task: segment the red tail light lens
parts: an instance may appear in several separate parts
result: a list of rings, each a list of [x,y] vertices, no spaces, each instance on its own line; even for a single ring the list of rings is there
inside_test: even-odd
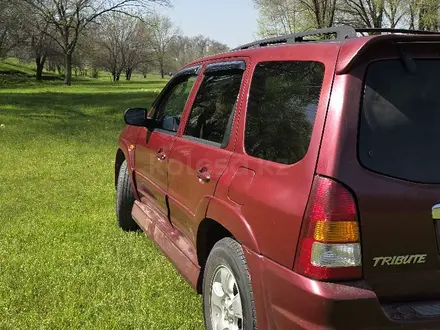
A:
[[[317,176],[314,181],[311,194],[304,218],[300,241],[295,266],[295,271],[312,278],[322,280],[343,280],[360,278],[362,273],[361,268],[361,258],[360,239],[356,207],[352,194],[342,185],[328,178]]]

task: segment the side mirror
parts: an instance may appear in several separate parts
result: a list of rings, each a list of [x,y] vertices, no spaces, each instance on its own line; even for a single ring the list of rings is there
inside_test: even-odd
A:
[[[157,127],[157,122],[151,118],[146,117],[147,113],[147,109],[141,108],[130,108],[125,111],[124,116],[125,123],[128,125],[136,126],[145,127],[150,130],[152,130]]]
[[[124,116],[125,123],[128,125],[145,127],[146,125],[147,117],[146,119],[147,110],[143,108],[130,108],[125,111]]]

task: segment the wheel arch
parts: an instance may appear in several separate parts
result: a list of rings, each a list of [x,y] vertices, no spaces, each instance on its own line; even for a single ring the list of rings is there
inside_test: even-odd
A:
[[[220,240],[226,237],[231,237],[241,244],[257,253],[260,253],[260,249],[250,226],[246,219],[231,206],[223,201],[214,198],[209,201],[208,208],[205,217],[201,220],[197,229],[196,242],[197,259],[201,270],[197,285],[197,291],[201,293],[203,278],[203,271],[208,257],[215,244]]]
[[[114,180],[115,188],[116,188],[118,180],[119,173],[123,162],[126,160],[126,157],[123,151],[119,148],[117,149],[115,160],[115,176]]]
[[[139,197],[137,193],[134,175],[134,158],[135,148],[130,148],[133,147],[127,140],[121,138],[118,145],[119,147],[116,153],[115,160],[115,176],[114,180],[115,186],[116,189],[120,169],[123,162],[126,160],[131,183],[133,188],[133,192],[137,200],[139,200]]]

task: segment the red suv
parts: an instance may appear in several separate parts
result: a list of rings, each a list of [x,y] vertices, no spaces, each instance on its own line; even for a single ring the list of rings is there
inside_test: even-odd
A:
[[[125,114],[126,127],[120,137],[116,160],[117,215],[120,226],[126,230],[142,229],[164,252],[193,287],[202,294],[206,330],[301,329],[440,329],[440,83],[440,35],[419,31],[381,29],[371,30],[340,27],[261,40],[241,47],[231,52],[194,61],[174,75],[150,109],[128,109]]]

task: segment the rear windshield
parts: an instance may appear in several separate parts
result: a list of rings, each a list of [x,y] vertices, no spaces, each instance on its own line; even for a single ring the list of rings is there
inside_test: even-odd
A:
[[[440,60],[428,60],[412,60],[411,65],[406,65],[400,60],[388,60],[376,62],[370,65],[367,71],[361,116],[359,143],[359,158],[363,166],[382,174],[410,181],[425,183],[440,183]]]

